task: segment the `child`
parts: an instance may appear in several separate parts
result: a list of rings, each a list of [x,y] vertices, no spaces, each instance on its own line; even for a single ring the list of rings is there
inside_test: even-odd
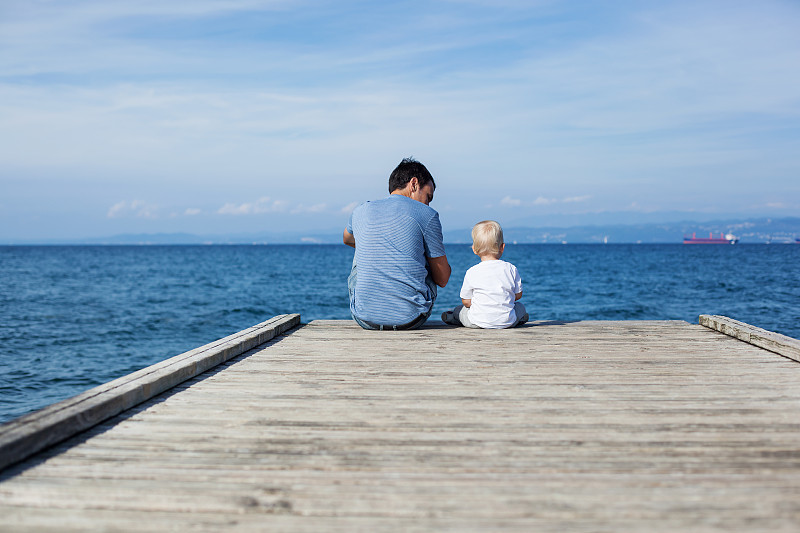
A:
[[[487,220],[478,223],[472,228],[473,252],[481,258],[480,263],[470,268],[466,273],[460,293],[463,305],[456,306],[453,310],[442,313],[442,320],[448,324],[479,328],[503,329],[525,323],[529,317],[523,305],[518,301],[522,295],[522,285],[520,276],[515,266],[500,259],[504,251],[504,244],[502,228],[496,221]]]

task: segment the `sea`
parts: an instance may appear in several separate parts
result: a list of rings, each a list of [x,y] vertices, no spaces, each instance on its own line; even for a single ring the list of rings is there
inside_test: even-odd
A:
[[[266,320],[278,314],[299,313],[303,322],[319,319],[350,319],[346,283],[354,251],[343,245],[176,245],[172,246],[0,246],[0,424],[106,382]],[[523,299],[532,320],[683,320],[696,324],[700,314],[720,314],[800,339],[800,245],[566,244],[508,244],[503,259],[516,264],[523,278]],[[467,244],[445,245],[453,271],[450,283],[440,291],[431,320],[460,302],[458,293],[465,271],[479,260]]]

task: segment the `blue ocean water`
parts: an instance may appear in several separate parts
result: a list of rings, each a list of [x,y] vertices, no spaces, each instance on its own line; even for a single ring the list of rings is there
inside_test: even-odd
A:
[[[0,246],[0,422],[6,421],[265,320],[277,314],[300,313],[304,322],[316,319],[350,319],[346,283],[354,251],[342,245],[271,245],[259,246]],[[563,320],[610,319],[682,319],[696,324],[699,314],[721,314],[800,339],[800,245],[687,246],[683,245],[509,245],[503,258],[517,265],[523,277],[525,304],[532,319]],[[478,260],[467,245],[447,245],[447,253],[454,271],[449,285],[440,291],[433,318],[460,302],[458,293],[465,271]]]

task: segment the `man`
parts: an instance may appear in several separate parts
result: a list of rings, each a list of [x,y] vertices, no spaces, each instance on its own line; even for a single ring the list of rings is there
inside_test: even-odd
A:
[[[351,314],[358,324],[365,329],[414,329],[420,327],[430,315],[437,293],[437,287],[444,287],[448,282],[451,272],[442,241],[442,230],[437,211],[427,206],[433,199],[435,184],[432,176],[423,164],[411,158],[405,158],[389,177],[389,197],[359,205],[353,212],[343,234],[343,243],[356,249],[353,265],[348,281]]]

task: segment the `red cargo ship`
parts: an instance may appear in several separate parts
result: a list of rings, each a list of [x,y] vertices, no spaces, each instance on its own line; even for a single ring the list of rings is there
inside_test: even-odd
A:
[[[718,237],[714,237],[712,233],[709,233],[709,237],[696,237],[696,233],[693,233],[691,237],[684,237],[683,242],[685,244],[734,244],[738,242],[738,238],[731,234],[727,234],[727,235],[720,233]]]

